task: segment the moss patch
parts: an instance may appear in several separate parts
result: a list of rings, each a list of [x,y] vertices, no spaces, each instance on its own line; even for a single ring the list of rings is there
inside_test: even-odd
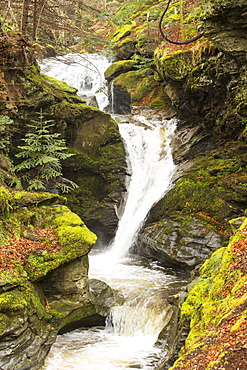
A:
[[[137,63],[133,60],[126,60],[122,61],[118,61],[112,64],[105,72],[105,78],[109,81],[121,74],[131,70]]]
[[[225,234],[232,233],[228,223],[229,219],[240,212],[239,208],[245,207],[247,201],[246,182],[245,165],[237,154],[242,143],[238,142],[229,142],[226,146],[214,151],[207,155],[201,155],[195,160],[193,165],[177,183],[175,187],[166,194],[165,198],[158,202],[150,213],[154,220],[159,220],[161,215],[175,219],[181,213],[188,215],[212,227],[219,232]]]
[[[80,218],[80,217],[70,211],[66,206],[60,205],[49,205],[49,203],[55,203],[63,198],[56,195],[45,193],[13,192],[3,188],[1,190],[2,214],[8,213],[8,217],[2,221],[0,231],[4,245],[1,251],[2,256],[1,269],[1,280],[11,284],[18,284],[27,279],[33,281],[44,276],[50,271],[65,263],[88,253],[90,249],[96,240],[96,236],[90,232]],[[49,229],[52,225],[53,229]]]
[[[229,245],[214,252],[210,259],[205,262],[200,269],[200,275],[191,285],[188,296],[182,307],[182,317],[190,322],[190,332],[180,356],[171,369],[174,370],[191,368],[197,364],[200,364],[200,369],[212,369],[221,368],[232,369],[231,365],[234,358],[237,364],[245,367],[246,361],[242,362],[242,356],[245,351],[246,338],[245,334],[247,326],[246,314],[247,302],[247,295],[246,291],[247,279],[246,249],[247,241],[246,218],[240,230],[230,239]]]

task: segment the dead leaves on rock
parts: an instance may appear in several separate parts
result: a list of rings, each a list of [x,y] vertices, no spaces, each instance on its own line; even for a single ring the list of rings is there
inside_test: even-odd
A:
[[[35,228],[27,231],[27,237],[22,237],[18,238],[13,235],[10,242],[6,245],[0,247],[0,271],[7,270],[11,270],[18,264],[24,265],[28,263],[28,256],[32,253],[39,255],[42,255],[44,251],[48,251],[49,253],[53,253],[57,251],[62,249],[58,242],[56,231],[51,226],[50,228],[44,229]]]
[[[182,350],[183,359],[180,360],[178,364],[171,368],[174,370],[204,370],[208,369],[213,370],[247,370],[247,299],[238,306],[216,326],[210,325],[206,328],[204,337],[199,337],[196,348],[192,349],[189,345]],[[234,273],[235,270],[240,270],[243,276],[247,275],[247,228],[241,231],[243,236],[240,240],[234,243],[232,250],[234,259],[229,266],[229,274]],[[247,292],[247,281],[238,291],[233,293],[235,298],[241,299]],[[232,286],[225,286],[226,294],[230,293]],[[224,292],[222,292],[222,297],[224,297]]]

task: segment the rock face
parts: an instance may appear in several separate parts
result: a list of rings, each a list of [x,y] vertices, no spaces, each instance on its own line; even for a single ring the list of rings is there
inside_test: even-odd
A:
[[[90,289],[92,296],[92,300],[94,303],[98,314],[104,317],[108,316],[110,312],[110,308],[114,306],[123,304],[124,300],[124,298],[119,295],[117,291],[115,291],[109,286],[105,282],[95,279],[90,279],[89,284],[90,282]]]
[[[139,254],[156,259],[164,266],[172,266],[188,269],[192,269],[209,257],[214,250],[218,249],[221,245],[221,236],[211,230],[201,223],[193,219],[181,219],[177,222],[170,220],[165,221],[160,221],[156,227],[156,224],[145,228],[144,232],[139,235],[136,248],[136,252]]]
[[[217,2],[211,0],[207,2],[207,11],[203,28],[205,36],[214,42],[218,46],[220,50],[235,56],[238,58],[242,57],[244,62],[246,60],[247,46],[247,40],[246,36],[247,30],[247,22],[246,18],[247,6],[245,0],[238,0],[233,2],[228,0]]]
[[[212,40],[214,44],[201,40],[201,45],[184,52],[169,53],[158,49],[155,53],[155,63],[166,94],[180,119],[178,126],[178,139],[174,141],[175,148],[174,158],[178,166],[178,172],[167,195],[152,208],[136,247],[138,253],[160,260],[165,266],[182,267],[188,269],[197,268],[207,259],[200,269],[200,277],[190,285],[188,297],[182,307],[182,321],[191,328],[190,333],[179,358],[172,367],[165,367],[174,370],[187,370],[189,366],[194,367],[218,369],[222,367],[228,370],[246,367],[245,331],[246,327],[243,317],[246,307],[246,269],[244,265],[244,252],[241,257],[240,249],[246,250],[245,230],[246,220],[235,238],[231,239],[227,248],[220,248],[232,233],[228,223],[231,218],[243,215],[247,206],[246,189],[246,155],[247,151],[245,126],[247,114],[246,99],[246,34],[246,1],[207,1],[207,10],[203,27],[205,36]],[[191,136],[183,135],[183,126],[186,132],[190,128]],[[234,341],[237,336],[239,341]]]
[[[66,200],[56,195],[45,193],[11,192],[1,187],[1,216],[5,221],[1,223],[2,246],[1,254],[0,275],[0,367],[4,370],[34,370],[39,369],[56,337],[57,333],[76,326],[83,320],[85,324],[90,323],[95,316],[99,319],[94,303],[92,303],[88,280],[88,253],[96,241],[96,237],[85,225],[77,215],[73,213],[65,206],[57,203]],[[7,218],[3,218],[6,214],[6,203],[11,208]]]
[[[20,36],[15,34],[1,38],[1,46],[5,52],[0,57],[4,69],[0,70],[1,91],[0,114],[7,115],[13,119],[14,123],[12,129],[12,147],[19,145],[27,130],[27,125],[32,120],[38,121],[38,115],[41,109],[45,120],[51,120],[55,122],[56,129],[66,140],[67,145],[75,155],[63,163],[63,172],[65,176],[74,180],[80,186],[75,192],[68,196],[69,206],[85,220],[86,224],[93,230],[106,242],[113,237],[118,220],[116,209],[120,204],[125,187],[125,177],[126,167],[124,146],[116,122],[107,114],[87,105],[85,101],[78,97],[75,89],[62,82],[41,74],[30,45]]]

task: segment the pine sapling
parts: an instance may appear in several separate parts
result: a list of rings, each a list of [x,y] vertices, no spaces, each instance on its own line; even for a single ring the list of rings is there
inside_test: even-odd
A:
[[[26,144],[18,146],[19,152],[15,157],[25,159],[14,167],[14,172],[19,173],[23,182],[27,184],[27,190],[34,191],[51,188],[58,189],[64,193],[67,193],[79,186],[72,181],[63,177],[61,161],[71,157],[73,154],[66,152],[67,149],[65,140],[60,138],[61,134],[50,132],[50,128],[54,126],[53,120],[43,120],[42,112],[40,112],[39,121],[31,121],[35,124],[28,125],[30,132],[26,134],[23,140]]]

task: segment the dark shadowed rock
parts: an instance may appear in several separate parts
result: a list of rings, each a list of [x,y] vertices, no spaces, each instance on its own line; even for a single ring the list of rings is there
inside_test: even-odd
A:
[[[143,256],[157,259],[161,263],[165,266],[175,266],[185,268],[192,269],[209,257],[213,251],[221,246],[221,236],[214,232],[198,221],[191,219],[182,219],[182,216],[179,222],[169,220],[161,221],[153,227],[153,225],[145,228],[143,232],[139,236],[135,249],[137,253]]]

